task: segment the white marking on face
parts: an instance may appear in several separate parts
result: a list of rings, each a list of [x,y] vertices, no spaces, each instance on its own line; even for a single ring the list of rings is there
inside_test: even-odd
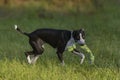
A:
[[[85,40],[83,38],[81,33],[78,35],[80,36],[80,40],[77,42],[80,44],[85,44]]]

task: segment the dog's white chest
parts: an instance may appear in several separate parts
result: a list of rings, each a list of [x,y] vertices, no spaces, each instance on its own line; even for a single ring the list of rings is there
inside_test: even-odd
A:
[[[71,37],[69,41],[67,43],[65,49],[66,50],[71,47],[75,45],[75,42],[73,38]]]

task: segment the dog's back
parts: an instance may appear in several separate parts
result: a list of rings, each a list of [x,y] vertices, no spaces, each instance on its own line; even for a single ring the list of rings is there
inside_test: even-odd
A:
[[[69,40],[70,36],[69,36],[71,34],[70,31],[67,30],[57,30],[57,29],[38,29],[32,32],[32,33],[30,33],[30,38],[34,39],[35,38],[35,41],[36,39],[39,39],[39,38],[42,39],[43,41],[51,45],[51,46],[53,46],[55,49],[57,45],[58,45],[58,43],[62,43],[62,40],[64,42],[65,40]],[[66,37],[63,37],[67,35],[68,39],[66,39],[64,40],[64,38],[66,38]],[[65,34],[66,34],[66,35]],[[68,35],[67,34],[68,34]]]

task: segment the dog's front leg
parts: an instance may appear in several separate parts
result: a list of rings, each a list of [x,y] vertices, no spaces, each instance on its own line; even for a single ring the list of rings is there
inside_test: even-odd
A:
[[[82,58],[80,64],[82,64],[84,62],[85,56],[83,53],[81,53],[75,49],[71,52],[81,57]]]
[[[58,57],[60,61],[63,66],[65,65],[63,58],[63,53],[57,52]]]

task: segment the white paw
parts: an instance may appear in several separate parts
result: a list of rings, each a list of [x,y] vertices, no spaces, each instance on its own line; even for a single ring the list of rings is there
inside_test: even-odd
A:
[[[83,64],[85,57],[86,56],[82,56],[82,58],[80,64]]]
[[[17,27],[18,29],[17,25],[14,25],[16,31]]]
[[[27,60],[30,65],[32,62],[29,55],[28,57],[27,55]]]

